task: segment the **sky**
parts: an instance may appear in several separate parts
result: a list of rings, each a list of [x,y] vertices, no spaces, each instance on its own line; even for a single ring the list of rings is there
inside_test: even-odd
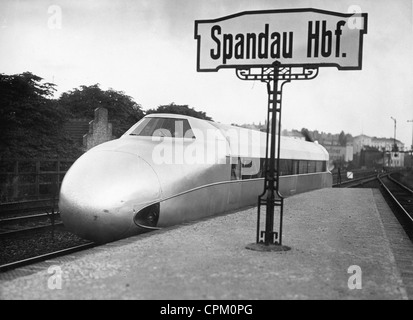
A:
[[[408,146],[412,144],[412,124],[406,121],[413,119],[413,0],[330,0],[326,1],[240,0],[69,0],[0,0],[0,73],[15,74],[29,71],[58,86],[56,96],[83,85],[99,84],[103,90],[112,88],[131,96],[145,110],[169,103],[184,104],[204,112],[218,122],[243,124],[264,122],[267,112],[267,95],[265,83],[239,80],[233,69],[222,69],[216,72],[196,72],[197,45],[194,36],[194,20],[215,19],[243,11],[297,8],[313,8],[346,13],[354,4],[368,14],[368,33],[364,35],[363,68],[357,71],[343,71],[334,67],[320,68],[317,78],[307,81],[292,81],[283,87],[282,129],[306,129],[335,133],[342,130],[355,136],[363,133],[370,136],[394,138],[394,117],[397,122],[396,137]]]

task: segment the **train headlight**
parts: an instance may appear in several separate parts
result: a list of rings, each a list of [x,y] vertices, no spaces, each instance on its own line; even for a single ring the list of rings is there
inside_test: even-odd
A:
[[[152,229],[160,229],[156,227],[159,218],[160,204],[156,203],[142,209],[137,213],[135,214],[134,219],[134,223],[138,226],[143,228]]]

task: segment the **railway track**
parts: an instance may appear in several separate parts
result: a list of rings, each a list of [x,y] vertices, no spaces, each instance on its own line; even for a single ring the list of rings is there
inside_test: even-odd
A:
[[[394,207],[393,209],[403,215],[403,219],[407,221],[409,225],[409,229],[413,229],[413,190],[411,189],[392,177],[395,172],[388,173],[384,173],[366,176],[357,179],[344,181],[340,184],[334,184],[333,187],[350,188],[365,186],[371,186],[376,180],[384,195],[390,200]]]
[[[39,231],[49,230],[53,230],[54,228],[63,226],[63,222],[59,222],[52,225],[53,224],[38,226],[32,227],[19,229],[15,230],[4,231],[0,231],[0,238],[6,237],[14,235],[19,235],[25,233]]]
[[[409,299],[413,299],[413,245],[413,191],[392,177],[392,173],[388,175],[378,177],[381,187],[381,191],[383,195],[394,214],[393,218],[382,216],[383,222],[388,228],[386,229],[390,245],[392,248],[394,257],[407,294]],[[400,230],[400,224],[405,232]]]
[[[371,182],[376,180],[378,175],[379,174],[375,173],[370,175],[365,176],[355,179],[349,179],[344,181],[340,183],[336,183],[331,186],[334,188],[351,188],[360,186],[365,184],[366,183]]]
[[[60,220],[60,216],[58,212],[55,213],[44,213],[28,214],[4,218],[0,218],[0,238],[21,233],[38,230],[54,228],[63,224]]]
[[[23,214],[27,215],[38,214],[50,211],[56,211],[58,201],[57,197],[53,199],[27,200],[23,201],[2,203],[0,205],[0,219],[22,216]]]
[[[395,179],[390,175],[378,177],[383,191],[388,197],[399,212],[403,215],[403,219],[409,224],[411,229],[413,226],[413,190],[407,187]]]
[[[93,243],[84,240],[66,230],[60,218],[59,212],[55,209],[58,206],[53,202],[45,201],[29,201],[13,203],[9,203],[0,205],[0,250],[2,254],[0,257],[0,270],[9,270],[23,265],[27,265],[55,257],[89,248]]]
[[[53,198],[49,199],[33,200],[7,203],[0,204],[0,238],[38,230],[53,228],[62,224],[60,220],[60,216],[57,210],[57,198]]]
[[[81,251],[94,247],[98,244],[91,242],[87,243],[60,250],[55,251],[45,254],[40,255],[25,259],[20,260],[5,264],[0,265],[0,272],[4,272],[7,271],[39,262],[49,260],[58,257]]]

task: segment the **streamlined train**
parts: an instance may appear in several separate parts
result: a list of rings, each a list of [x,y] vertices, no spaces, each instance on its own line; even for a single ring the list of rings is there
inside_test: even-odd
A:
[[[84,153],[72,166],[64,177],[60,190],[59,207],[62,220],[67,229],[83,238],[98,242],[108,242],[138,234],[149,229],[157,229],[257,204],[258,196],[263,192],[266,143],[266,133],[175,114],[152,114],[146,116],[118,139],[101,144]],[[280,176],[280,193],[286,197],[298,193],[332,186],[332,176],[327,167],[329,156],[326,150],[319,144],[282,136],[279,168]]]

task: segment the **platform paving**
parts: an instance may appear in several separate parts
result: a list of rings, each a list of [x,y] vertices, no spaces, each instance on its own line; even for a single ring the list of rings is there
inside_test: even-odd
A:
[[[408,299],[399,271],[376,204],[376,198],[382,196],[369,189],[323,189],[291,197],[285,200],[285,209],[283,243],[293,249],[286,252],[259,252],[246,249],[246,245],[255,242],[256,226],[256,208],[249,209],[134,237],[92,249],[60,259],[38,264],[32,273],[19,276],[18,270],[0,274],[0,299],[208,299]],[[348,282],[353,273],[348,273],[351,267],[361,269],[361,289],[349,289]],[[58,284],[59,274],[53,269],[47,270],[51,265],[61,269],[61,289],[50,289],[48,285]],[[381,213],[385,210],[381,202]]]

